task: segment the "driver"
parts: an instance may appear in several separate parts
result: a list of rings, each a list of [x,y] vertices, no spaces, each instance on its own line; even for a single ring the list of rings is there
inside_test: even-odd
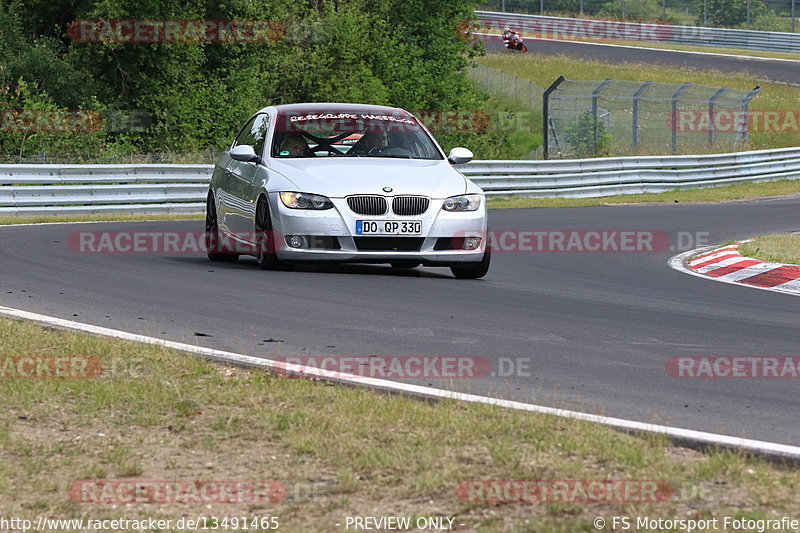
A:
[[[376,131],[374,132],[367,132],[353,148],[356,149],[360,153],[369,153],[373,150],[381,150],[388,147],[388,136],[386,131]]]
[[[288,157],[293,157],[304,156],[308,146],[302,135],[298,133],[290,133],[282,141],[278,152],[279,156]]]

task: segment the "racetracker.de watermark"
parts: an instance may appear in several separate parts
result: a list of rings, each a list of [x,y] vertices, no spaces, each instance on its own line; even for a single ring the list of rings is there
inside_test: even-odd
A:
[[[625,40],[659,42],[671,40],[683,28],[678,28],[658,22],[632,22],[620,20],[595,20],[575,19],[529,20],[509,19],[505,21],[487,21],[489,26],[496,31],[508,27],[524,37],[557,40]]]
[[[666,232],[650,230],[492,230],[487,233],[489,246],[493,252],[655,252],[669,249],[670,239]]]
[[[248,43],[271,42],[283,40],[286,35],[286,27],[282,22],[270,20],[129,20],[81,20],[70,23],[67,32],[72,41],[84,43],[118,42],[123,43],[174,43],[193,42],[216,43]]]
[[[504,20],[483,20],[478,22],[496,32],[501,32],[506,26],[526,37],[559,40],[624,40],[662,42],[680,42],[710,40],[713,36],[714,29],[698,26],[675,26],[659,21],[634,22],[619,20],[595,20],[562,18],[521,20],[517,18]],[[500,34],[495,37],[500,40]]]
[[[711,111],[707,110],[678,110],[668,115],[667,124],[670,129],[681,133],[700,132],[731,133],[755,132],[768,133],[792,133],[800,131],[800,110],[719,109]]]
[[[758,378],[790,378],[797,379],[800,375],[800,356],[677,356],[669,359],[666,364],[666,373],[673,378],[712,378],[735,379]]]
[[[708,244],[708,232],[676,232],[673,237],[667,232],[656,230],[569,230],[501,229],[497,230],[457,232],[452,238],[449,249],[463,249],[465,241],[486,243],[492,252],[557,253],[653,253],[669,250],[687,250]],[[203,254],[208,252],[248,254],[254,252],[254,243],[263,238],[263,234],[252,233],[239,235],[239,240],[220,232],[190,231],[78,231],[70,234],[67,239],[68,250],[76,253]],[[268,246],[274,246],[274,242],[284,242],[287,237],[276,232],[271,232],[266,239]],[[311,242],[319,238],[321,246],[324,242],[324,236],[305,236]]]
[[[668,501],[672,498],[674,491],[673,485],[668,481],[648,480],[464,480],[456,486],[456,496],[462,501],[474,503],[534,503],[557,502],[590,503],[613,502],[617,503],[634,502],[661,502]]]
[[[387,379],[477,379],[489,377],[530,377],[532,373],[532,359],[525,357],[511,357],[489,358],[477,356],[383,356],[379,355],[355,356],[327,355],[329,356],[283,356],[276,359],[279,364],[274,371],[278,376],[293,378],[332,379],[346,377],[353,377]]]
[[[151,116],[144,111],[136,110],[131,111],[107,110],[102,112],[90,110],[45,110],[14,109],[0,111],[0,132],[7,133],[90,133],[103,131],[107,132],[142,131],[152,124]]]
[[[100,358],[91,356],[0,356],[0,379],[23,378],[98,378],[104,373],[104,364]]]
[[[84,504],[225,504],[229,503],[250,504],[272,504],[281,502],[285,499],[287,491],[282,483],[274,481],[161,481],[100,480],[96,481],[77,481],[69,488],[69,497],[71,501]]]

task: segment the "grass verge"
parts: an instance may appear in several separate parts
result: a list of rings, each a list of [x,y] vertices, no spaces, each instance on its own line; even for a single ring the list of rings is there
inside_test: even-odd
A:
[[[176,214],[160,214],[148,215],[144,214],[138,215],[130,214],[96,214],[94,215],[67,215],[53,216],[49,215],[43,216],[17,216],[13,217],[5,216],[0,216],[0,225],[34,224],[45,223],[63,223],[97,221],[122,221],[167,220],[190,220],[203,218],[203,215],[195,214],[184,215]]]
[[[800,190],[800,180],[782,180],[773,182],[759,183],[751,183],[709,188],[681,190],[661,193],[653,193],[622,195],[588,198],[492,198],[487,203],[490,208],[561,207],[574,207],[639,203],[695,203],[735,201],[798,194]]]
[[[739,251],[746,256],[771,262],[800,265],[800,235],[796,234],[773,234],[756,237],[750,242],[744,243],[739,247]]]
[[[796,122],[797,107],[800,100],[800,88],[778,83],[757,80],[755,75],[749,72],[729,73],[708,69],[701,70],[688,67],[670,67],[641,63],[618,63],[596,60],[580,60],[564,55],[542,55],[532,51],[526,54],[489,54],[476,60],[481,63],[544,87],[550,86],[560,74],[571,80],[603,80],[609,78],[621,80],[648,81],[681,84],[687,82],[716,87],[725,86],[748,91],[761,84],[762,89],[748,106],[751,111],[783,113],[778,121],[766,128],[763,120],[759,119],[750,132],[748,143],[737,145],[737,150],[765,149],[800,145],[800,130]],[[715,153],[722,150],[697,142],[697,132],[687,133],[686,142],[679,142],[678,150],[682,153]],[[629,146],[613,145],[613,155],[635,155]],[[667,128],[669,110],[665,106],[662,121],[657,120],[649,126]],[[647,155],[669,152],[669,146],[647,146]],[[764,114],[754,113],[760,117]]]
[[[5,516],[97,519],[154,517],[175,520],[182,516],[279,516],[282,531],[344,531],[344,517],[361,515],[456,516],[457,531],[538,531],[559,532],[591,530],[594,517],[631,516],[707,518],[723,516],[757,518],[800,514],[800,469],[723,450],[700,452],[674,446],[661,436],[630,436],[598,425],[491,407],[446,401],[433,403],[356,388],[328,385],[307,380],[274,378],[262,372],[224,366],[163,348],[43,328],[28,322],[0,319],[0,354],[4,375],[0,398],[5,411],[0,428],[0,506]],[[67,490],[79,481],[156,480],[193,482],[200,480],[278,481],[286,487],[287,497],[278,504],[94,504],[71,501]],[[456,487],[464,480],[650,480],[677,489],[663,502],[468,502],[456,497]],[[14,378],[7,358],[67,356],[99,357],[105,370],[99,378]]]

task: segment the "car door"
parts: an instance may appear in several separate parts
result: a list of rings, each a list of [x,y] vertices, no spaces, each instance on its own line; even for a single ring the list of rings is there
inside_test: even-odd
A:
[[[259,166],[254,162],[242,162],[231,159],[227,168],[228,178],[227,202],[224,222],[227,228],[241,238],[249,242],[253,241],[255,210],[256,206],[253,185]],[[269,115],[262,113],[255,116],[248,121],[237,137],[232,146],[249,145],[253,147],[257,155],[263,156],[264,141],[269,123]]]

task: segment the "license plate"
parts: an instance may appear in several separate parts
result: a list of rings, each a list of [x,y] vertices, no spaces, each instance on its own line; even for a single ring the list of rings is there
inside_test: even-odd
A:
[[[358,220],[356,223],[356,235],[416,235],[421,234],[421,221],[374,221]]]

